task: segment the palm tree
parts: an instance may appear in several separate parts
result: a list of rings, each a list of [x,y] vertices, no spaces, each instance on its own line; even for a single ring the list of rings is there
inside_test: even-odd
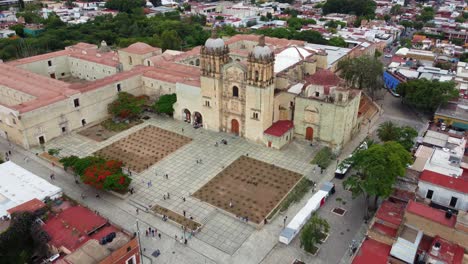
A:
[[[377,131],[377,134],[380,140],[384,142],[389,141],[396,141],[399,139],[400,133],[400,127],[399,127],[392,122],[390,121],[386,121],[380,125]]]

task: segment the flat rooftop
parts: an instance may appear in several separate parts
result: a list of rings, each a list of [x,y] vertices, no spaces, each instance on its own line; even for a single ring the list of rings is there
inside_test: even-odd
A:
[[[0,216],[8,215],[7,210],[35,199],[43,201],[47,197],[56,198],[61,197],[62,193],[61,188],[51,184],[42,178],[23,168],[11,161],[7,161],[7,162],[0,164]]]
[[[468,122],[468,104],[465,102],[456,103],[454,102],[450,102],[448,103],[440,106],[435,113],[435,115],[440,115],[445,116],[456,119],[462,120]]]
[[[43,226],[44,230],[50,235],[51,239],[49,243],[57,249],[62,249],[71,253],[63,257],[68,263],[79,264],[99,263],[102,260],[121,247],[132,238],[116,227],[108,223],[107,219],[100,216],[85,207],[79,206],[73,206],[53,215],[47,220]],[[115,233],[115,237],[111,242],[101,245],[100,240],[112,233]]]

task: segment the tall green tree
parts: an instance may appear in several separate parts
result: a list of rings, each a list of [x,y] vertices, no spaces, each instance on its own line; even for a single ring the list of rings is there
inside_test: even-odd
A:
[[[381,61],[377,58],[370,56],[366,55],[350,59],[343,60],[339,62],[338,67],[340,72],[340,76],[352,87],[365,90],[374,100],[376,98],[377,92],[383,88],[383,65]]]
[[[175,30],[171,30],[169,31],[164,31],[164,32],[161,36],[161,48],[164,50],[170,49],[171,50],[180,50],[181,48],[181,40],[179,36]]]
[[[320,243],[320,240],[324,238],[323,235],[329,232],[330,227],[328,223],[325,219],[318,217],[317,214],[314,214],[302,229],[300,237],[301,247],[306,251],[312,253],[316,247],[316,245]]]
[[[332,37],[328,42],[329,45],[339,47],[346,47],[347,45],[347,44],[343,38],[341,37]]]
[[[368,218],[369,197],[374,197],[374,208],[379,198],[386,198],[390,196],[393,191],[393,187],[398,177],[405,176],[407,165],[411,163],[412,159],[410,154],[403,146],[398,143],[393,141],[389,141],[382,144],[373,144],[368,149],[358,151],[350,158],[353,164],[355,174],[351,176],[343,182],[344,187],[350,189],[354,198],[364,194],[366,205],[366,218]]]
[[[143,0],[108,0],[105,5],[105,7],[110,9],[115,10],[122,12],[131,13],[134,9],[144,7],[147,1]]]
[[[397,92],[401,95],[403,103],[410,105],[420,110],[433,112],[442,104],[444,104],[451,100],[459,97],[459,91],[454,87],[456,86],[454,82],[440,82],[436,80],[428,80],[423,78],[407,81],[409,82],[401,83],[397,86]]]
[[[24,263],[33,263],[31,256],[36,255],[42,258],[46,257],[48,253],[48,249],[47,242],[51,239],[42,228],[39,223],[35,222],[36,217],[31,212],[19,212],[14,214],[13,213],[9,228],[0,234],[0,249],[1,263],[9,264]]]

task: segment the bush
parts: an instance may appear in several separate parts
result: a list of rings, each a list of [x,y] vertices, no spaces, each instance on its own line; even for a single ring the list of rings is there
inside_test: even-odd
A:
[[[310,190],[314,183],[305,177],[301,179],[301,180],[282,202],[279,207],[280,207],[280,211],[284,212],[288,209],[290,205],[297,202],[301,200],[306,193]]]
[[[58,156],[61,150],[62,149],[49,149],[48,152],[48,154],[54,156]]]
[[[323,147],[316,155],[312,161],[311,163],[314,164],[316,164],[322,168],[325,169],[329,166],[331,162],[335,157],[332,151],[329,147]]]
[[[173,106],[174,104],[177,100],[176,94],[168,94],[166,95],[162,95],[156,103],[154,104],[153,109],[158,113],[162,113],[167,114],[171,116],[173,115],[174,110]]]

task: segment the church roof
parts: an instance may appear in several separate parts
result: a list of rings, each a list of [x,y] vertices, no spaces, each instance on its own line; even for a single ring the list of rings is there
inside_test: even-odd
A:
[[[145,54],[153,52],[160,50],[159,48],[153,47],[145,43],[141,42],[137,42],[131,45],[126,48],[122,49],[122,51],[135,54]]]

